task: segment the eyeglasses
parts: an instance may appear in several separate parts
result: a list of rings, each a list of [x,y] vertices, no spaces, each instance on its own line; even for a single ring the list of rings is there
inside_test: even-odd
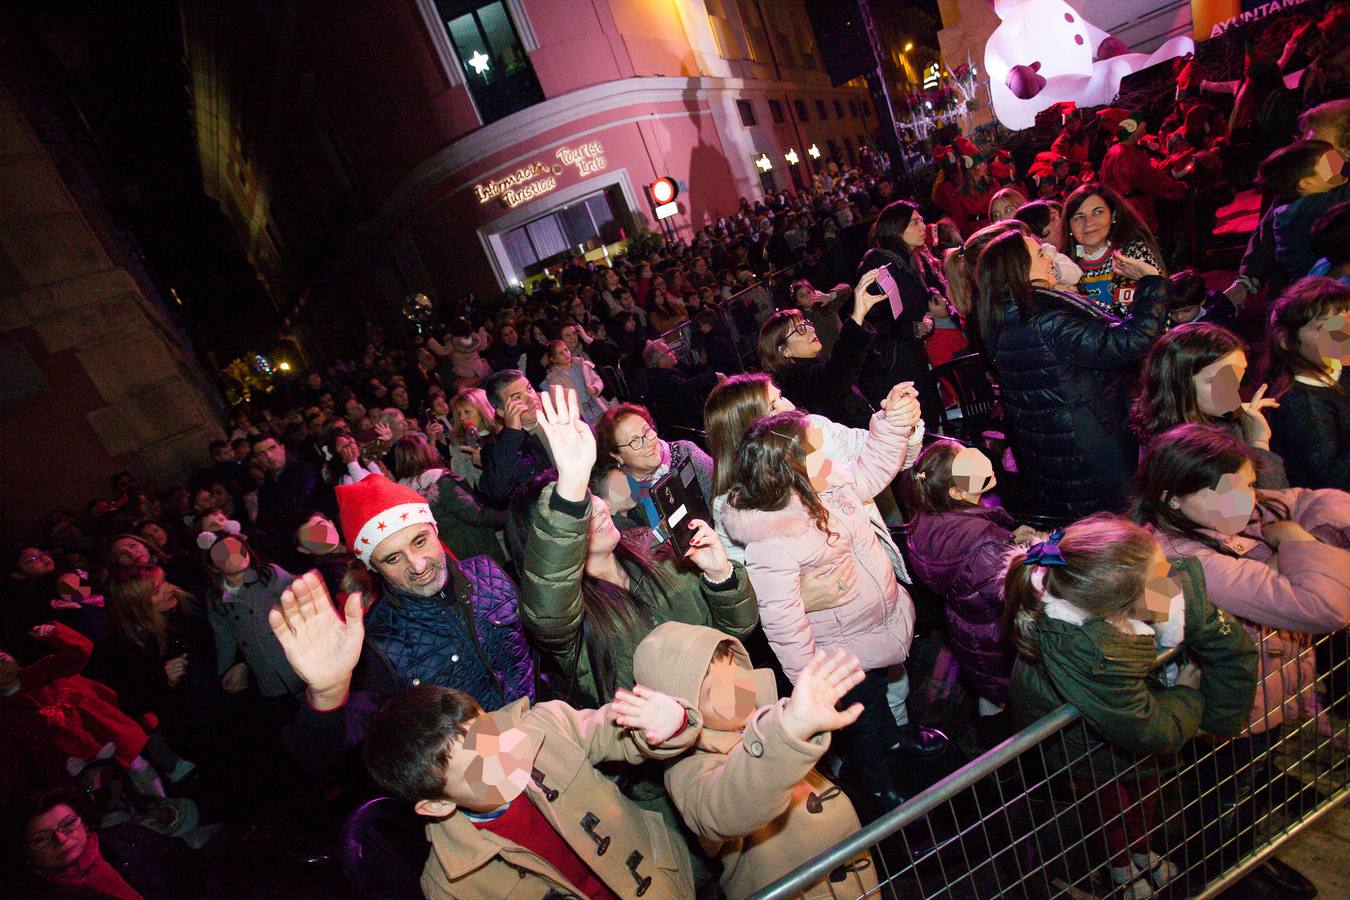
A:
[[[642,434],[619,446],[628,448],[635,451],[643,447],[649,441],[655,441],[659,435],[651,428],[646,428]]]
[[[786,337],[798,335],[803,335],[816,330],[814,325],[810,320],[803,319],[798,324],[788,331]]]
[[[55,825],[52,829],[47,829],[28,835],[27,842],[30,847],[37,848],[56,845],[58,841],[58,834],[62,837],[67,837],[79,830],[83,825],[82,820],[77,814],[73,814]]]

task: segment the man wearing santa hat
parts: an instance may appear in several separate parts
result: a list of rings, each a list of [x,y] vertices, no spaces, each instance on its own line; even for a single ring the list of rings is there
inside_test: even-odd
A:
[[[370,575],[365,620],[366,642],[381,654],[394,678],[393,690],[422,683],[456,688],[472,695],[485,709],[497,709],[523,696],[533,697],[534,675],[528,644],[517,613],[518,591],[510,577],[487,555],[458,560],[441,544],[432,512],[421,494],[378,475],[370,475],[358,482],[336,488],[341,528],[348,546]]]

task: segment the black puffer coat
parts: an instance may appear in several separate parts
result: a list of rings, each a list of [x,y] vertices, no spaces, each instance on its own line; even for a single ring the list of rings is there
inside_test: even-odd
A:
[[[1129,381],[1162,329],[1172,284],[1162,276],[1149,276],[1139,281],[1130,315],[1123,320],[1101,311],[1082,296],[1037,288],[1032,291],[1032,315],[1024,323],[1011,296],[997,300],[988,329],[987,348],[997,372],[1005,413],[1012,427],[1016,460],[1028,485],[1039,497],[1043,514],[1077,517],[1101,510],[1117,510],[1124,506],[1128,481],[1136,466],[1138,449],[1128,430]]]
[[[893,314],[890,304],[884,301],[872,306],[863,322],[877,333],[866,359],[858,385],[863,395],[873,406],[877,406],[895,384],[911,380],[918,391],[924,419],[932,429],[940,419],[940,399],[936,381],[932,378],[923,339],[916,332],[927,312],[931,289],[946,294],[946,283],[931,258],[899,254],[875,247],[867,251],[859,268],[859,275],[890,263],[902,301],[902,309],[898,318]],[[840,317],[846,319],[851,315],[853,302],[850,298],[840,310]]]

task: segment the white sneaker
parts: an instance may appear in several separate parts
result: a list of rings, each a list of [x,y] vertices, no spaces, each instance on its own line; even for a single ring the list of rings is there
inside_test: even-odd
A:
[[[1110,870],[1112,882],[1117,886],[1125,886],[1121,896],[1126,900],[1145,900],[1154,896],[1154,891],[1147,874],[1132,862],[1124,867],[1111,866]]]
[[[1153,887],[1161,889],[1178,875],[1180,869],[1169,860],[1156,853],[1150,851],[1146,853],[1131,853],[1132,863],[1146,874]]]

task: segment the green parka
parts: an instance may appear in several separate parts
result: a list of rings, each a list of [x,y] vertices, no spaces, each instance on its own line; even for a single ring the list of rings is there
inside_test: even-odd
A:
[[[1180,579],[1186,603],[1183,654],[1197,662],[1204,673],[1199,690],[1180,685],[1167,688],[1155,672],[1158,648],[1152,635],[1127,635],[1105,620],[1091,620],[1079,625],[1045,617],[1037,623],[1041,659],[1034,662],[1020,656],[1011,675],[1010,700],[1016,727],[1025,727],[1068,702],[1082,714],[1091,731],[1114,750],[1137,754],[1174,754],[1199,731],[1228,736],[1238,734],[1246,725],[1256,689],[1257,651],[1244,629],[1233,617],[1208,602],[1203,571],[1196,559],[1170,559]],[[1066,730],[1063,749],[1071,763],[1089,750],[1078,728]],[[1129,766],[1133,759],[1123,758],[1113,764]]]
[[[526,545],[519,614],[531,639],[571,684],[573,697],[578,692],[603,704],[612,697],[601,691],[585,647],[585,612],[582,594],[582,577],[586,557],[591,499],[576,503],[557,497],[554,484],[542,490],[533,513]],[[712,585],[698,572],[667,558],[651,560],[665,593],[641,572],[630,570],[630,590],[648,600],[656,612],[652,628],[668,620],[711,627],[737,638],[750,634],[758,623],[758,606],[743,565],[732,562],[733,580],[725,585]],[[616,664],[616,687],[633,686],[632,654],[647,632],[628,634],[622,646],[611,647]]]

